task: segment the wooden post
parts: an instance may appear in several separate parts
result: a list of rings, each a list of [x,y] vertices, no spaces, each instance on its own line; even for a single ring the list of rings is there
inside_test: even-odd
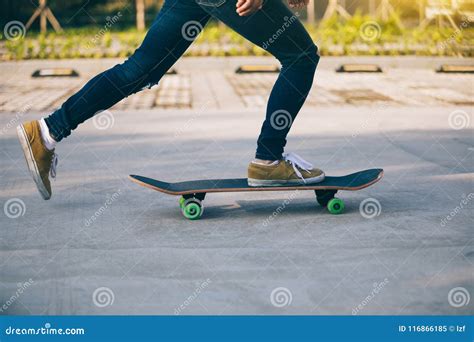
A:
[[[309,0],[309,2],[307,6],[307,19],[308,23],[314,24],[315,22],[315,1],[313,0]]]
[[[47,23],[49,19],[49,21],[57,33],[58,32],[62,32],[62,29],[59,23],[50,9],[47,5],[47,0],[39,0],[39,7],[35,11],[25,26],[27,30],[29,29],[38,16],[40,19],[40,25],[41,33],[47,33]]]
[[[424,29],[431,21],[435,20],[435,21],[439,28],[445,26],[445,20],[449,21],[448,22],[455,31],[459,29],[454,21],[453,16],[456,12],[453,2],[450,2],[450,7],[446,6],[442,3],[431,1],[426,2],[426,6],[430,8],[431,13],[430,17],[426,17],[426,12],[422,21],[422,13],[426,11],[420,7],[420,21],[419,28]]]
[[[369,13],[371,16],[375,16],[376,8],[375,0],[369,0]]]
[[[376,12],[378,17],[382,19],[380,20],[387,21],[390,17],[392,14],[394,19],[397,25],[400,29],[403,29],[404,27],[393,6],[391,5],[390,0],[382,0]]]
[[[144,0],[136,0],[136,19],[137,29],[140,31],[144,31],[145,29],[145,4]]]
[[[40,11],[41,9],[40,18],[40,27],[41,33],[46,33],[47,29],[47,18],[46,13],[44,9],[46,8],[46,0],[41,0],[39,1]]]
[[[334,15],[339,15],[345,19],[349,19],[351,16],[341,4],[339,4],[338,0],[329,0],[328,7],[327,7],[322,20],[324,21],[328,19]]]
[[[425,15],[424,11],[425,11],[424,1],[422,0],[418,0],[419,6],[419,25],[420,27],[423,21],[424,21]]]

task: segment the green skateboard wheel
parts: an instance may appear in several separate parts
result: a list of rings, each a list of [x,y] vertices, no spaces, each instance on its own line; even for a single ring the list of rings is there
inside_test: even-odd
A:
[[[203,211],[202,207],[198,202],[192,201],[188,201],[187,203],[183,203],[182,208],[182,212],[184,216],[188,219],[193,220],[199,219],[202,215]]]
[[[344,211],[345,206],[343,201],[341,199],[337,198],[333,198],[328,202],[327,206],[328,210],[330,213],[335,215],[340,214]]]

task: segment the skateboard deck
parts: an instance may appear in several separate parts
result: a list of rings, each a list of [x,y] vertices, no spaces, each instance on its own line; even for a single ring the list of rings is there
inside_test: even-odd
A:
[[[254,187],[248,186],[246,178],[196,180],[180,182],[170,183],[138,175],[130,175],[129,178],[134,182],[140,185],[171,195],[182,196],[179,203],[185,217],[192,219],[196,219],[202,216],[203,208],[202,202],[207,193],[226,192],[274,191],[305,190],[311,190],[315,191],[318,203],[328,208],[329,212],[336,214],[342,213],[344,209],[344,203],[341,199],[333,197],[338,190],[356,191],[367,187],[379,181],[383,176],[383,169],[369,169],[342,176],[326,176],[323,182],[312,184],[276,186]]]

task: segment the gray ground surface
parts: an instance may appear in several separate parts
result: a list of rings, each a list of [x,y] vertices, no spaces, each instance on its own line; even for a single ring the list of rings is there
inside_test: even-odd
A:
[[[318,71],[317,81],[309,102],[292,127],[287,150],[294,151],[334,176],[367,168],[384,167],[385,179],[372,187],[356,192],[343,192],[338,195],[346,201],[347,213],[335,217],[316,205],[312,192],[226,193],[208,195],[203,219],[189,222],[181,216],[176,198],[143,188],[126,179],[132,173],[173,181],[197,178],[244,177],[264,114],[259,102],[266,97],[245,99],[250,82],[264,82],[254,89],[265,89],[273,76],[236,76],[231,73],[237,61],[224,62],[185,60],[182,65],[183,76],[194,62],[200,64],[199,78],[190,74],[189,108],[177,109],[179,101],[166,110],[154,104],[152,110],[137,107],[117,108],[89,121],[57,148],[60,162],[52,200],[41,201],[27,172],[14,129],[17,122],[39,117],[40,107],[13,110],[12,100],[20,107],[32,102],[33,92],[35,101],[43,99],[28,79],[32,67],[48,62],[0,63],[1,75],[10,75],[1,87],[0,202],[0,314],[429,314],[473,314],[474,291],[473,192],[473,75],[438,75],[426,67],[441,64],[442,60],[414,60],[402,63],[397,59],[383,59],[388,71],[380,75],[342,75],[332,72],[338,61],[329,59]],[[99,67],[94,62],[73,62],[75,66],[91,72]],[[359,206],[365,199],[376,207],[375,215]],[[42,81],[43,88],[59,87],[59,82]],[[368,98],[361,96],[369,90],[378,93]],[[20,92],[8,88],[17,82]]]

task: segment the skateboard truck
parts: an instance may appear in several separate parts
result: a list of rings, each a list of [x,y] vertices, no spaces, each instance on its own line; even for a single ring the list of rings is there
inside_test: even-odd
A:
[[[332,214],[339,214],[344,211],[345,207],[343,200],[335,197],[337,190],[315,190],[317,201],[322,207],[327,207],[328,211]]]
[[[183,216],[191,220],[199,219],[202,215],[204,211],[203,201],[205,197],[206,193],[196,193],[194,194],[188,194],[182,195],[179,200],[179,203]],[[343,200],[335,197],[337,190],[315,190],[316,197],[317,201],[322,207],[326,207],[330,213],[335,215],[340,214],[344,211],[345,207]]]

